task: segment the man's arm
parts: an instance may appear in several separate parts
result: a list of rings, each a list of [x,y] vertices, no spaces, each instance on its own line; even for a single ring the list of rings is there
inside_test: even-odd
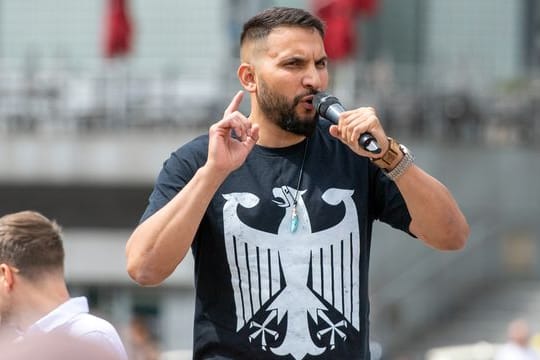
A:
[[[209,133],[208,158],[206,164],[197,170],[194,176],[178,194],[168,203],[138,226],[134,231],[126,245],[127,269],[130,276],[138,283],[142,285],[157,285],[167,278],[184,258],[192,243],[199,225],[210,202],[219,187],[229,174],[243,164],[246,158],[258,139],[258,126],[252,126],[248,119],[237,110],[243,98],[243,93],[239,92],[233,99],[226,111],[222,120],[211,126]],[[236,134],[235,138],[231,137],[232,130]]]
[[[440,250],[458,250],[464,246],[469,235],[469,227],[465,218],[453,197],[446,187],[419,167],[412,165],[395,181],[405,201],[412,220],[409,228],[410,232],[429,245]]]
[[[427,244],[439,250],[455,250],[460,249],[464,246],[469,235],[469,227],[465,218],[453,197],[446,187],[437,180],[412,163],[395,181],[404,199],[412,219],[409,228],[410,232],[422,240]],[[381,146],[383,155],[389,148],[390,143],[373,108],[360,108],[355,110],[344,112],[340,116],[339,124],[330,127],[330,133],[347,145],[357,154],[366,157],[374,156],[359,146],[358,141],[361,134],[368,132],[373,135]],[[404,154],[398,150],[397,155],[386,168],[387,172],[394,169],[403,158]]]
[[[222,176],[217,175],[206,165],[198,170],[194,176],[178,194],[168,203],[138,226],[131,235],[126,246],[127,264],[127,270],[130,276],[138,283],[142,285],[157,285],[167,278],[186,255],[191,245],[200,222],[215,192],[223,180]]]

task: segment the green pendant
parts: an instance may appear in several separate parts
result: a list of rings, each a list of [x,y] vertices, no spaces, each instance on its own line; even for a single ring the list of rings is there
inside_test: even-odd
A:
[[[299,222],[296,210],[296,207],[294,207],[292,212],[291,225],[290,229],[292,233],[296,232],[297,228],[298,228],[298,224]]]

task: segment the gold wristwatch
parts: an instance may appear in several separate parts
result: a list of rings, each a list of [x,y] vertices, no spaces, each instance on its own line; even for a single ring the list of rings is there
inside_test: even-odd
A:
[[[414,160],[414,156],[407,147],[403,145],[388,137],[389,147],[385,154],[381,158],[377,159],[372,159],[373,162],[383,170],[387,177],[394,181],[398,178],[413,164]],[[394,164],[400,153],[404,155],[397,164]]]
[[[389,146],[388,149],[381,158],[371,159],[377,166],[387,171],[393,169],[392,165],[398,165],[394,164],[396,160],[402,153],[399,146],[399,143],[390,137],[388,137]]]

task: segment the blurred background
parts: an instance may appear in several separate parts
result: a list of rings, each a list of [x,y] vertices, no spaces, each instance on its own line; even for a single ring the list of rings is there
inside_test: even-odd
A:
[[[506,341],[506,325],[517,316],[528,320],[532,334],[540,332],[540,194],[538,190],[540,133],[540,3],[535,0],[202,0],[196,1],[90,0],[0,0],[0,215],[26,209],[38,210],[64,226],[67,278],[72,294],[88,296],[92,310],[116,324],[128,346],[150,348],[148,354],[191,349],[194,299],[191,256],[161,287],[143,288],[132,283],[125,272],[124,246],[144,209],[160,166],[171,152],[218,120],[237,89],[238,40],[243,22],[262,8],[276,5],[300,7],[316,11],[328,24],[326,44],[331,61],[331,90],[347,107],[376,106],[387,133],[412,148],[418,164],[448,186],[470,222],[472,233],[466,249],[457,253],[440,253],[379,223],[375,227],[370,276],[372,339],[375,359],[491,359],[497,345]]]

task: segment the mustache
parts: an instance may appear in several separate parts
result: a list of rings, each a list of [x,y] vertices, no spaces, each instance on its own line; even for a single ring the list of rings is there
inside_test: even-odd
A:
[[[293,102],[294,107],[299,104],[299,103],[301,100],[303,98],[310,95],[315,95],[319,92],[318,91],[314,89],[311,89],[306,92],[301,94],[294,97]]]

